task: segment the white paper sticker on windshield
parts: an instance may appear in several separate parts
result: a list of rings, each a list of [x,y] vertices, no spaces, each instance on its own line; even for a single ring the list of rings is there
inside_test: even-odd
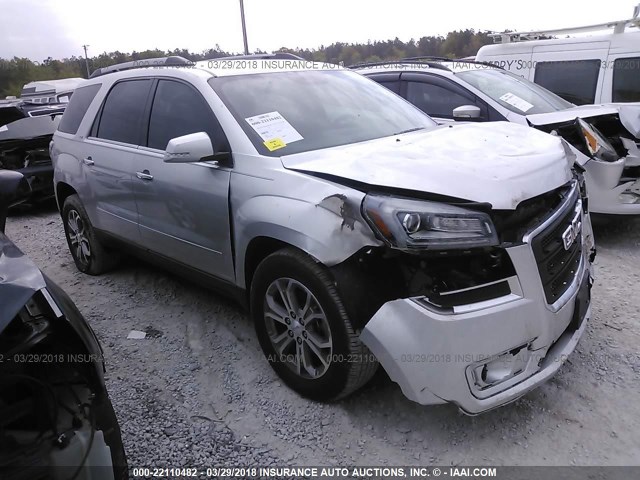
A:
[[[500,97],[500,101],[501,100],[513,106],[521,111],[525,113],[533,107],[533,105],[516,95],[511,93],[507,93]]]
[[[277,138],[285,144],[289,144],[304,139],[293,126],[278,112],[276,111],[246,118],[245,119],[260,136],[266,142]]]

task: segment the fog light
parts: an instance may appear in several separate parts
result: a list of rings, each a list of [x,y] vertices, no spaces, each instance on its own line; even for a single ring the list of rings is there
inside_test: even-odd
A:
[[[640,195],[637,194],[633,192],[625,192],[619,195],[619,201],[623,204],[636,204],[640,203]]]
[[[524,345],[489,360],[485,363],[480,363],[473,368],[473,375],[476,386],[483,389],[498,385],[516,376],[525,370],[529,362],[531,355],[530,350]]]

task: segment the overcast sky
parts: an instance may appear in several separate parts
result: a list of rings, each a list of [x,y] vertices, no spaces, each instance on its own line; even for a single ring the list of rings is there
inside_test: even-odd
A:
[[[249,48],[270,51],[283,47],[316,47],[337,42],[361,42],[399,38],[404,41],[430,35],[444,35],[449,31],[468,28],[499,31],[506,29],[524,30],[586,25],[630,18],[637,0],[611,0],[596,2],[581,0],[536,0],[532,2],[509,0],[385,0],[245,0]],[[59,58],[83,55],[82,44],[89,44],[89,56],[117,50],[127,52],[156,48],[163,49],[185,48],[196,53],[219,44],[223,50],[241,52],[243,48],[238,0],[102,0],[0,0],[0,58],[25,57],[40,61],[48,57]]]

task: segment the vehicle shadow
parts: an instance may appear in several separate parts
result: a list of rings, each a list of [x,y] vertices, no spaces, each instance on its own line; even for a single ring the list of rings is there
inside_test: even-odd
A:
[[[55,198],[49,198],[49,199],[33,202],[28,202],[22,203],[13,207],[9,210],[8,215],[11,218],[27,218],[33,216],[44,216],[58,211]]]
[[[340,407],[345,411],[356,430],[373,434],[396,450],[422,451],[421,460],[426,458],[435,464],[446,464],[464,461],[463,457],[455,452],[456,444],[461,447],[473,445],[475,452],[474,459],[477,463],[480,458],[492,458],[495,454],[495,441],[501,439],[520,446],[530,442],[537,443],[536,439],[548,428],[545,424],[565,423],[570,416],[567,409],[561,405],[570,393],[561,392],[562,374],[512,403],[476,416],[465,415],[454,404],[431,405],[427,406],[414,403],[406,398],[397,384],[380,368],[371,382],[358,392],[340,402]]]

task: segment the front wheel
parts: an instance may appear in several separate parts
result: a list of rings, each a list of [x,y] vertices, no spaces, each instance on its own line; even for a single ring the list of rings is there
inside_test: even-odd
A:
[[[374,356],[360,341],[348,317],[334,283],[327,269],[315,262],[308,255],[293,249],[284,249],[269,255],[257,268],[251,286],[251,310],[259,342],[270,364],[287,385],[305,397],[322,401],[334,400],[348,395],[365,384],[375,373],[378,363]]]

